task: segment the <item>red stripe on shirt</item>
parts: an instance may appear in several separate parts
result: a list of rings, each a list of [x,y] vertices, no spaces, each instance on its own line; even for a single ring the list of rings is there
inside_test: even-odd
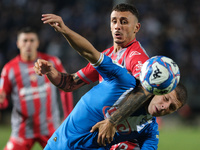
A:
[[[53,125],[52,110],[52,105],[51,92],[51,88],[49,85],[46,90],[47,95],[46,98],[46,120],[48,121],[47,124],[48,132],[50,135],[54,133],[53,132],[55,131],[54,123]],[[40,53],[38,53],[41,58],[49,61],[53,61],[54,63],[53,57],[51,57],[48,55]],[[45,83],[50,83],[49,78],[48,80],[47,76],[44,76],[45,79]]]
[[[47,93],[47,97],[46,101],[47,99],[46,106],[46,112],[47,120],[51,120],[47,122],[47,125],[49,133],[51,134],[55,131],[55,127],[54,127],[53,123],[52,119],[53,121],[52,114],[52,108],[51,93],[51,88],[49,85],[46,92]],[[45,83],[48,83],[49,81],[47,77],[45,75]]]
[[[34,98],[33,97],[34,108],[35,112],[34,113],[33,118],[34,126],[33,124],[34,137],[37,137],[35,136],[40,135],[40,118],[38,117],[40,117],[39,113],[40,115],[41,102],[40,104],[39,92],[37,91],[33,93],[33,96],[38,95],[38,97]],[[34,70],[33,69],[33,64],[31,63],[32,64],[28,64],[29,76],[30,81],[32,89],[33,88],[38,87],[37,80],[31,79],[31,76],[35,74]]]
[[[25,130],[26,124],[25,120],[26,122],[26,118],[27,116],[28,118],[27,105],[25,99],[19,95],[20,99],[19,97],[21,109],[22,114],[26,117],[22,117],[23,118],[22,122],[19,127],[19,136],[21,137],[25,137]],[[13,67],[14,71],[14,73],[16,81],[17,87],[19,89],[23,88],[24,86],[22,81],[23,81],[20,71],[19,63],[16,63],[17,65]]]
[[[59,89],[61,101],[62,103],[62,107],[64,115],[64,119],[69,115],[73,108],[73,96],[72,92],[67,92],[60,90]],[[57,57],[52,57],[51,59],[54,63],[56,69],[60,72],[66,72],[60,61]]]

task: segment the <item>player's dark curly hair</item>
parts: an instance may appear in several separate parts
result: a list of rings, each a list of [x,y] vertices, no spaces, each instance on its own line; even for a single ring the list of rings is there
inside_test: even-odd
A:
[[[138,20],[139,20],[139,13],[137,9],[134,5],[124,3],[120,3],[122,4],[119,4],[113,7],[112,11],[116,11],[123,12],[128,11],[132,13],[134,15],[135,15]]]
[[[186,88],[182,83],[178,83],[177,87],[175,88],[177,99],[182,103],[182,107],[187,101],[187,97],[188,97],[187,93],[187,89]]]

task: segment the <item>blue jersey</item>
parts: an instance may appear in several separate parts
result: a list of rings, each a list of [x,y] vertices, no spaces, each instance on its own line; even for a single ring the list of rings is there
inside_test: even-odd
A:
[[[54,150],[66,150],[93,149],[91,150],[97,149],[101,150],[102,149],[109,149],[111,145],[107,145],[106,147],[100,147],[97,142],[98,132],[91,133],[90,130],[97,122],[101,121],[110,115],[109,110],[113,109],[113,105],[118,103],[132,90],[133,90],[136,85],[136,80],[133,76],[129,74],[127,70],[119,65],[113,63],[111,58],[101,54],[99,65],[95,69],[100,73],[104,80],[99,84],[94,87],[83,96],[76,105],[72,112],[55,132],[49,140],[46,149],[49,147]],[[138,137],[139,133],[145,127],[141,126],[138,133],[136,128],[135,132],[131,130],[131,134],[123,136],[120,135],[127,132],[118,130],[112,143],[113,144],[123,141],[128,140],[135,138],[134,133],[137,132]],[[147,119],[144,123],[148,124]],[[152,123],[152,117],[149,119]]]

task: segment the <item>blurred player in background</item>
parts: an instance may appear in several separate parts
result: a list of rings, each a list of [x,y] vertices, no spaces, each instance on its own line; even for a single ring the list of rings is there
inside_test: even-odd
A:
[[[20,52],[20,54],[6,64],[3,69],[1,74],[0,97],[0,108],[5,109],[8,105],[10,97],[13,105],[11,120],[12,128],[12,132],[9,140],[4,150],[30,150],[35,142],[39,142],[42,147],[46,146],[47,141],[53,133],[59,126],[61,122],[58,97],[57,93],[58,89],[49,81],[46,76],[40,77],[36,75],[33,68],[35,61],[39,58],[44,59],[50,61],[57,70],[61,72],[65,72],[60,60],[56,57],[51,56],[43,53],[37,52],[39,45],[39,38],[36,31],[29,27],[21,29],[18,33],[17,38],[17,46]],[[60,96],[62,103],[64,118],[66,118],[73,108],[73,100],[72,93],[68,92],[68,93],[60,90]]]
[[[105,118],[109,118],[112,113],[118,109],[118,104],[125,100],[126,101],[126,97],[130,91],[134,91],[137,83],[135,78],[122,66],[114,63],[109,57],[99,52],[84,38],[71,30],[63,23],[61,18],[52,14],[45,14],[42,19],[44,23],[48,23],[58,31],[62,33],[72,47],[82,56],[89,61],[94,68],[101,74],[104,79],[101,83],[94,87],[83,96],[79,101],[76,106],[67,118],[51,137],[45,149],[46,150],[56,149],[63,150],[93,149],[110,149],[111,146],[120,142],[130,140],[137,139],[143,150],[157,149],[158,139],[158,126],[154,116],[163,116],[171,113],[183,106],[186,100],[186,91],[181,85],[169,94],[152,96],[148,100],[141,108],[134,113],[130,115],[121,122],[112,128],[114,138],[110,144],[110,142],[100,146],[97,141],[98,132],[89,132],[93,125]],[[34,67],[35,71],[38,75],[47,75],[51,82],[57,76],[57,72],[50,62],[40,59],[39,58]],[[135,104],[131,104],[127,107],[131,107]],[[69,78],[63,75],[63,78]],[[61,82],[59,83],[63,84],[66,82]],[[61,79],[60,81],[65,81]]]

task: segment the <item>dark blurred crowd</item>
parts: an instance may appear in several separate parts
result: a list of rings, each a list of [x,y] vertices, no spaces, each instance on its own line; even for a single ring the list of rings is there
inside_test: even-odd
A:
[[[109,27],[109,19],[111,10],[114,4],[121,1],[101,0],[98,1],[92,0],[13,0],[0,0],[0,70],[4,66],[3,65],[18,54],[18,50],[16,46],[16,34],[18,29],[25,26],[32,26],[38,30],[40,37],[40,51],[49,53],[49,54],[58,56],[62,61],[67,71],[73,73],[85,66],[88,63],[71,49],[64,39],[59,33],[55,32],[53,28],[48,25],[42,25],[41,16],[44,13],[53,13],[62,16],[65,23],[67,25],[72,29],[85,37],[100,51],[102,51],[112,45],[112,39]],[[150,56],[159,55],[164,55],[173,59],[179,66],[181,73],[181,80],[188,88],[189,99],[188,104],[193,111],[200,109],[200,27],[200,1],[198,0],[148,0],[127,0],[126,2],[132,3],[138,8],[140,15],[141,28],[137,36],[137,40],[139,40]]]

